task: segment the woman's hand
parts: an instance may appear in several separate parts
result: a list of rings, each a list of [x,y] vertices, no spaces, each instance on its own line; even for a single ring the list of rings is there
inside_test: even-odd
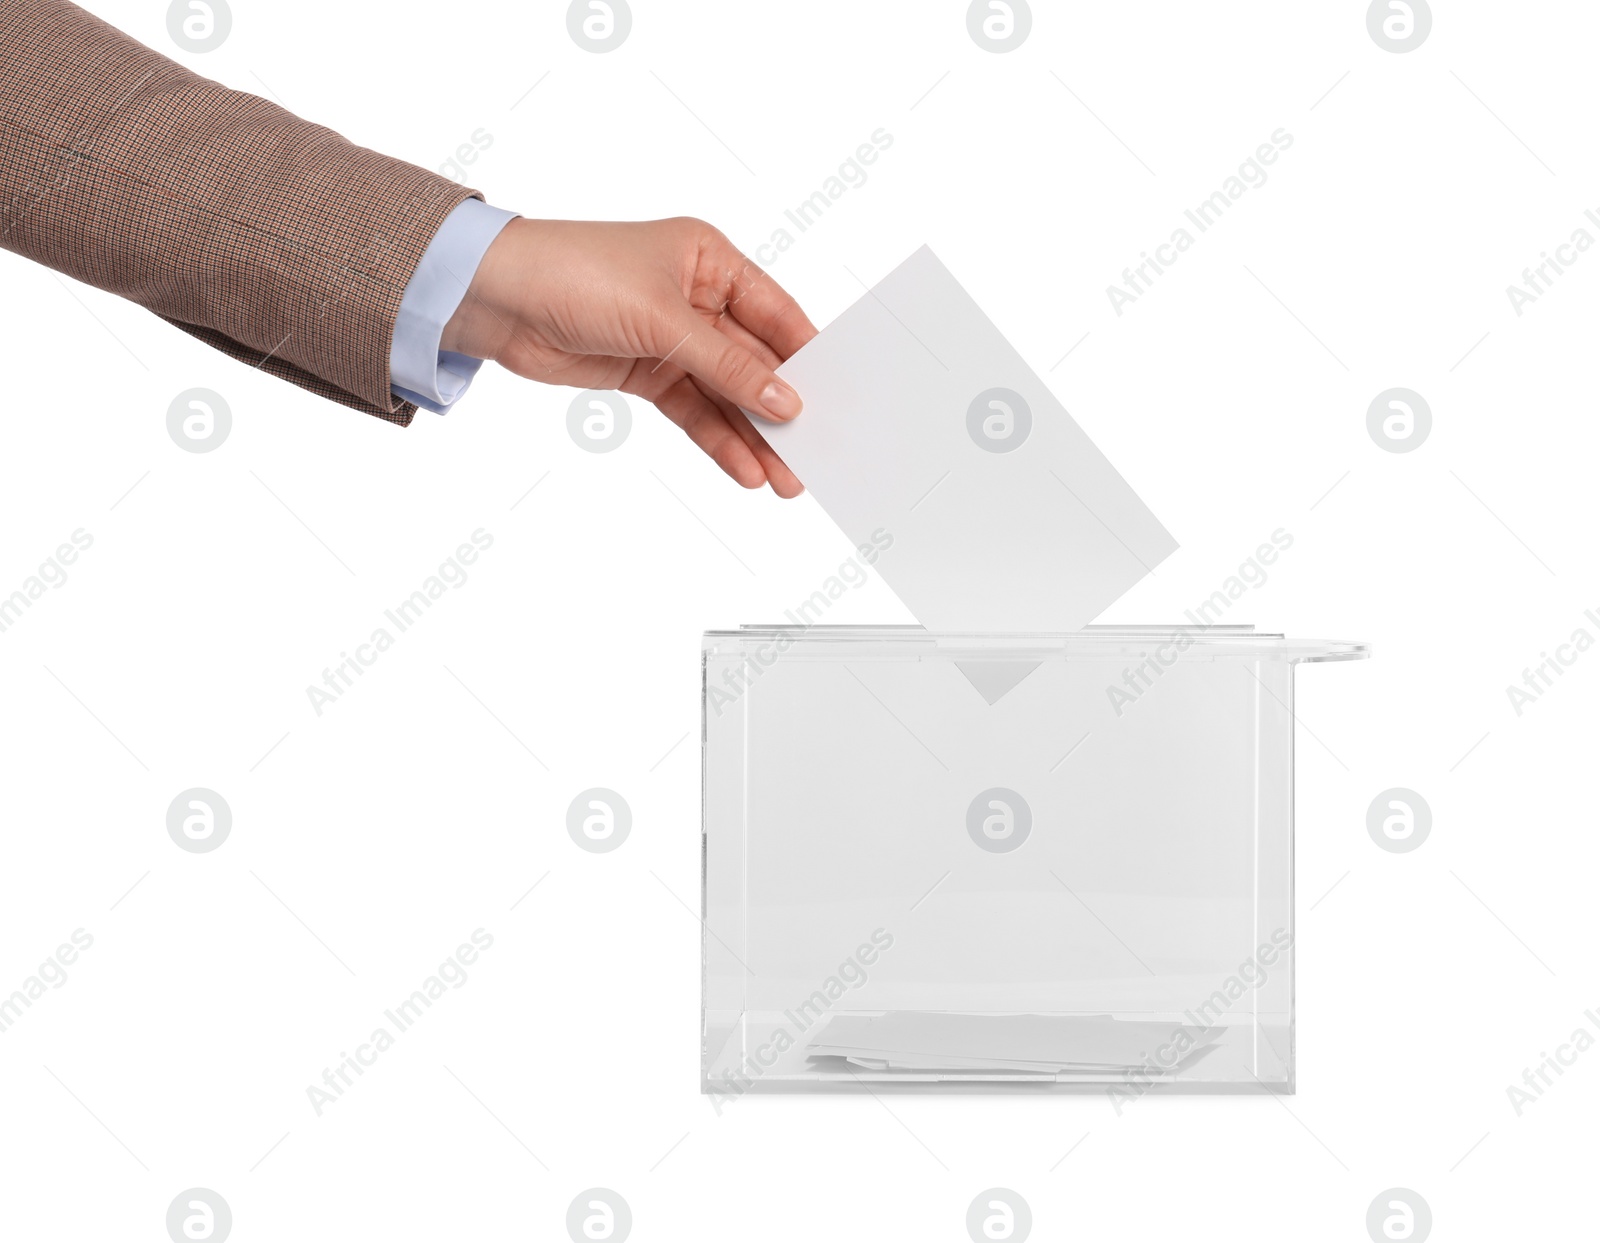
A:
[[[696,219],[680,218],[642,223],[512,220],[499,235],[477,270],[468,294],[443,333],[442,349],[497,362],[524,377],[554,384],[593,389],[617,389],[650,400],[732,478],[749,489],[769,482],[779,497],[797,497],[803,486],[736,409],[780,422],[800,413],[801,397],[772,371],[817,333],[793,299],[710,225]]]

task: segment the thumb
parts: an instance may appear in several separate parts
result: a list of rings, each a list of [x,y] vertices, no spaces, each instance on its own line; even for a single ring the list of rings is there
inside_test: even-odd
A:
[[[803,405],[797,392],[753,354],[710,325],[688,308],[682,315],[673,317],[664,327],[664,336],[670,338],[661,357],[663,363],[670,361],[740,408],[773,421],[786,421],[798,415]]]

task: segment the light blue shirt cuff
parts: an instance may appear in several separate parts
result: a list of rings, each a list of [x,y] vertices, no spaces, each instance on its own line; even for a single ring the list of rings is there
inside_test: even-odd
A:
[[[442,331],[465,298],[470,283],[490,245],[516,213],[494,208],[477,199],[466,199],[447,216],[425,252],[402,297],[392,341],[390,357],[391,389],[396,397],[443,415],[466,391],[482,364],[481,360],[440,349]]]

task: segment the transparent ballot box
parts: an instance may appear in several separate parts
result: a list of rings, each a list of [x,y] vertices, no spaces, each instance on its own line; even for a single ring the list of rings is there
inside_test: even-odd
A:
[[[1097,627],[1060,635],[933,634],[915,627],[809,627],[707,632],[703,646],[703,1091],[724,1098],[752,1091],[911,1090],[1294,1091],[1293,757],[1295,664],[1366,657],[1365,644],[1286,639],[1244,627]]]

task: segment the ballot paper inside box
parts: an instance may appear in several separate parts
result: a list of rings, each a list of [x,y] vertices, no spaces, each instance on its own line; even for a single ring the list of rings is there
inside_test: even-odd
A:
[[[1245,628],[1096,627],[1061,635],[938,635],[914,627],[812,627],[709,632],[704,639],[704,904],[703,1091],[725,1098],[751,1091],[886,1090],[1294,1091],[1293,745],[1295,665],[1366,657],[1364,644],[1286,639]]]

